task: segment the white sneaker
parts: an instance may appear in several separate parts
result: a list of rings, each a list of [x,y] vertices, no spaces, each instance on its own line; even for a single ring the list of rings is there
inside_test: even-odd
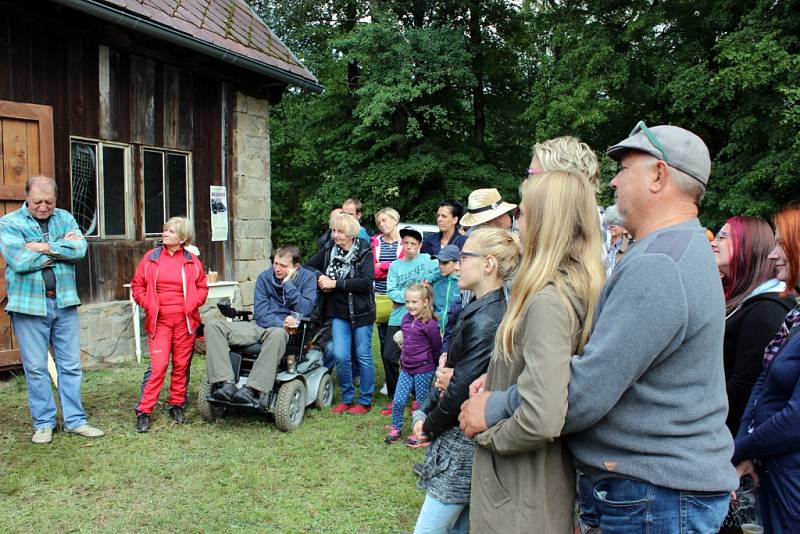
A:
[[[48,444],[52,442],[52,428],[40,428],[36,429],[31,439],[32,443],[39,445],[44,444]]]
[[[388,389],[386,384],[384,383],[382,387],[380,389],[380,393],[381,393],[388,396]]]
[[[71,429],[65,429],[65,433],[69,434],[80,435],[84,437],[91,438],[99,438],[104,436],[106,434],[101,430],[92,426],[85,424],[77,428]]]

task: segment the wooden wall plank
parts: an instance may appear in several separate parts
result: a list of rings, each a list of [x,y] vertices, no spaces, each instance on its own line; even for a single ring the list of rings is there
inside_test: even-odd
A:
[[[12,17],[2,17],[0,20],[0,99],[5,100],[11,100],[14,96],[12,90],[13,73],[12,52],[10,40]]]
[[[194,119],[195,115],[194,102],[194,77],[192,73],[187,71],[182,71],[181,76],[181,88],[179,98],[179,108],[178,147],[183,150],[191,150],[193,144],[194,134]]]
[[[163,103],[163,113],[164,119],[163,124],[164,146],[171,148],[179,148],[179,143],[178,139],[179,125],[181,119],[180,115],[181,111],[180,106],[180,92],[182,88],[180,70],[174,67],[166,65],[163,70]]]

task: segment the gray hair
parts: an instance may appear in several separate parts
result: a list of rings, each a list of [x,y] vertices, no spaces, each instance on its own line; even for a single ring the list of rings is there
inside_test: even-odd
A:
[[[40,186],[40,184],[45,184],[50,186],[53,190],[56,197],[58,196],[58,187],[56,181],[51,177],[46,176],[42,175],[35,175],[29,177],[26,181],[25,188],[25,192],[26,196],[29,194],[31,189],[36,186]]]
[[[624,226],[624,219],[620,214],[618,209],[616,205],[611,205],[605,209],[603,219],[603,223],[607,226],[613,225],[620,226]]]
[[[691,197],[698,206],[704,197],[706,192],[706,188],[701,182],[689,175],[675,168],[670,166],[670,176],[675,182],[679,189],[686,195]]]

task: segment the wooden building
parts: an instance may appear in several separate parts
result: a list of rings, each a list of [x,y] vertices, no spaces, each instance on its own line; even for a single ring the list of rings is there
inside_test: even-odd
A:
[[[266,267],[270,253],[269,106],[278,102],[289,85],[319,93],[322,88],[314,77],[242,0],[27,0],[23,2],[0,0],[0,214],[16,209],[24,199],[24,181],[35,173],[54,176],[58,184],[58,205],[73,212],[89,242],[87,257],[77,265],[82,321],[81,343],[86,363],[132,355],[132,331],[125,287],[143,253],[157,242],[164,220],[180,214],[193,219],[202,262],[222,279],[238,281],[244,305],[251,304],[255,277]],[[228,235],[224,241],[212,241],[210,186],[227,186]],[[0,367],[17,357],[7,315],[0,317]],[[5,301],[5,280],[1,275],[0,296]]]

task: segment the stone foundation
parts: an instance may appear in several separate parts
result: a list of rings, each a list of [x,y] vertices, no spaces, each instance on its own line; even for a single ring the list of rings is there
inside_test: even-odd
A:
[[[124,362],[136,362],[132,308],[129,301],[114,301],[106,303],[81,305],[79,309],[80,319],[80,338],[82,367],[90,368],[103,364],[114,364]],[[224,318],[216,307],[217,299],[209,299],[200,310],[202,321]],[[140,309],[141,336],[141,348],[144,361],[148,353],[147,336],[144,331],[145,313]],[[236,308],[242,308],[241,291],[238,291],[233,303]]]

